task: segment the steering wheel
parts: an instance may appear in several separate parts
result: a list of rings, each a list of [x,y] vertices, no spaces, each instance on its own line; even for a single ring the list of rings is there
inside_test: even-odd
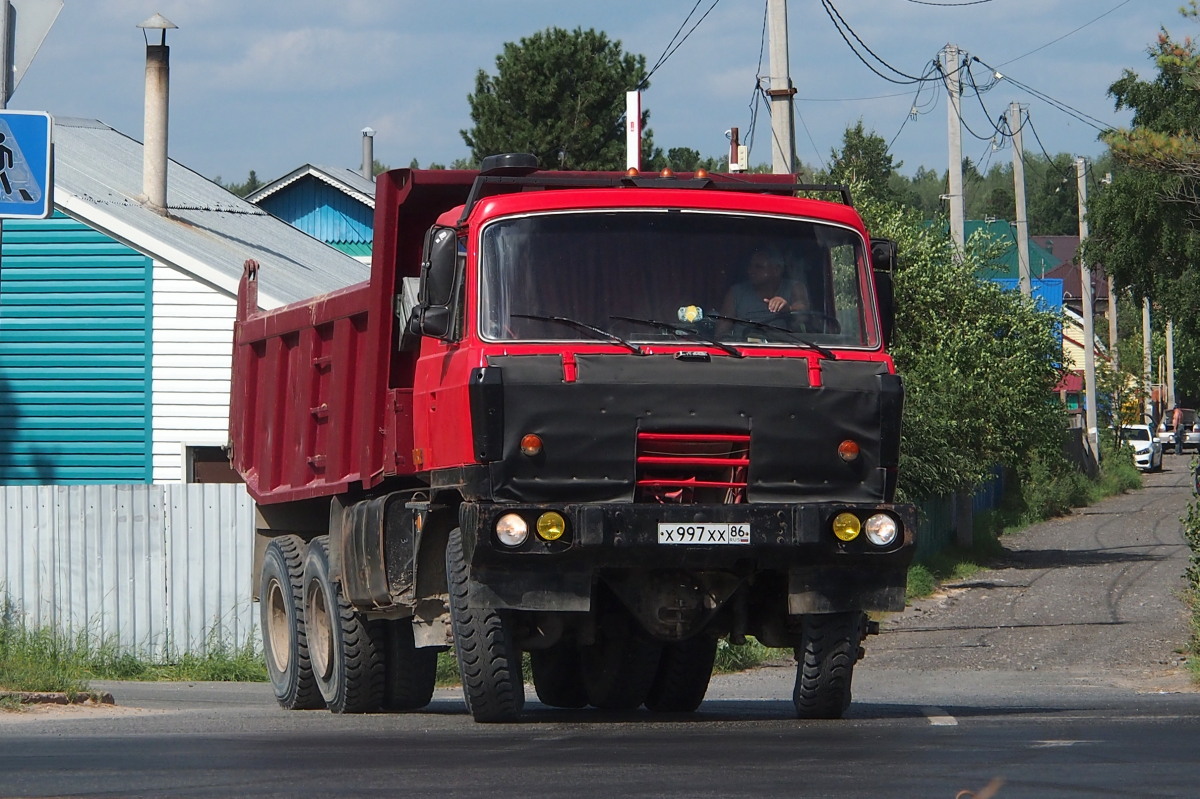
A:
[[[834,316],[820,311],[810,310],[791,312],[792,318],[799,320],[804,332],[814,333],[837,334],[841,332],[840,321]]]

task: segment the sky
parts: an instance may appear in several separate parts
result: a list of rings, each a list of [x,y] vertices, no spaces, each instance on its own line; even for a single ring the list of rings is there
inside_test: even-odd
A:
[[[764,0],[397,0],[68,0],[7,107],[100,120],[141,141],[143,131],[145,40],[137,24],[159,12],[179,27],[167,33],[171,64],[169,151],[172,158],[208,177],[241,183],[252,169],[266,182],[306,164],[360,168],[363,127],[375,129],[374,158],[393,167],[450,162],[470,155],[459,131],[471,127],[468,99],[480,69],[495,74],[495,58],[504,45],[550,27],[598,29],[653,65],[670,49],[642,97],[656,146],[698,149],[704,156],[727,153],[726,130],[737,127],[754,163],[770,163],[768,110],[755,91],[759,76],[769,76],[769,52],[764,45]],[[1199,25],[1178,15],[1180,0],[830,0],[853,34],[888,66],[872,64],[896,80],[922,75],[948,42],[978,59],[972,71],[981,93],[963,97],[963,154],[982,166],[1012,160],[1008,144],[993,148],[993,124],[1014,100],[1027,108],[1032,130],[1024,135],[1026,150],[1096,157],[1103,152],[1096,127],[1127,125],[1129,111],[1116,112],[1106,89],[1128,68],[1149,80],[1156,73],[1147,51],[1163,26],[1179,37],[1197,34]],[[919,166],[945,171],[947,160],[946,91],[937,84],[893,83],[876,75],[856,57],[819,0],[788,2],[789,67],[796,94],[796,154],[805,164],[821,166],[856,122],[887,140],[902,173],[912,175]],[[1069,106],[1085,122],[1055,106]]]

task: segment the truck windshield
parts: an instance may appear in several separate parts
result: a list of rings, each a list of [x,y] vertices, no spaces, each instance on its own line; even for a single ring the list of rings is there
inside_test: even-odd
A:
[[[499,341],[596,340],[571,326],[546,320],[561,316],[606,331],[628,341],[647,343],[680,340],[689,333],[739,345],[805,346],[802,341],[837,347],[875,348],[879,338],[862,238],[855,230],[810,220],[723,212],[637,209],[546,213],[498,220],[485,227],[481,242],[479,326],[483,339]]]

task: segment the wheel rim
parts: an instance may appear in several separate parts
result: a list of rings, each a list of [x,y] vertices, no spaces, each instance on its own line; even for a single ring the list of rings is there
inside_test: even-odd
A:
[[[277,579],[271,579],[268,587],[267,608],[267,630],[268,656],[275,671],[282,674],[286,672],[290,664],[290,646],[291,626],[288,616],[287,602],[282,587]]]
[[[333,660],[333,644],[332,625],[325,594],[317,580],[309,583],[306,606],[306,620],[310,658],[314,673],[322,680],[329,679]]]

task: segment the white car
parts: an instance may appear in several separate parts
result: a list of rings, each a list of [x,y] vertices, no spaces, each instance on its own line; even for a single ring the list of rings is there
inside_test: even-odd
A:
[[[1158,471],[1162,469],[1163,453],[1163,447],[1153,433],[1149,425],[1143,424],[1134,424],[1121,427],[1121,441],[1133,449],[1135,466],[1143,471]]]

